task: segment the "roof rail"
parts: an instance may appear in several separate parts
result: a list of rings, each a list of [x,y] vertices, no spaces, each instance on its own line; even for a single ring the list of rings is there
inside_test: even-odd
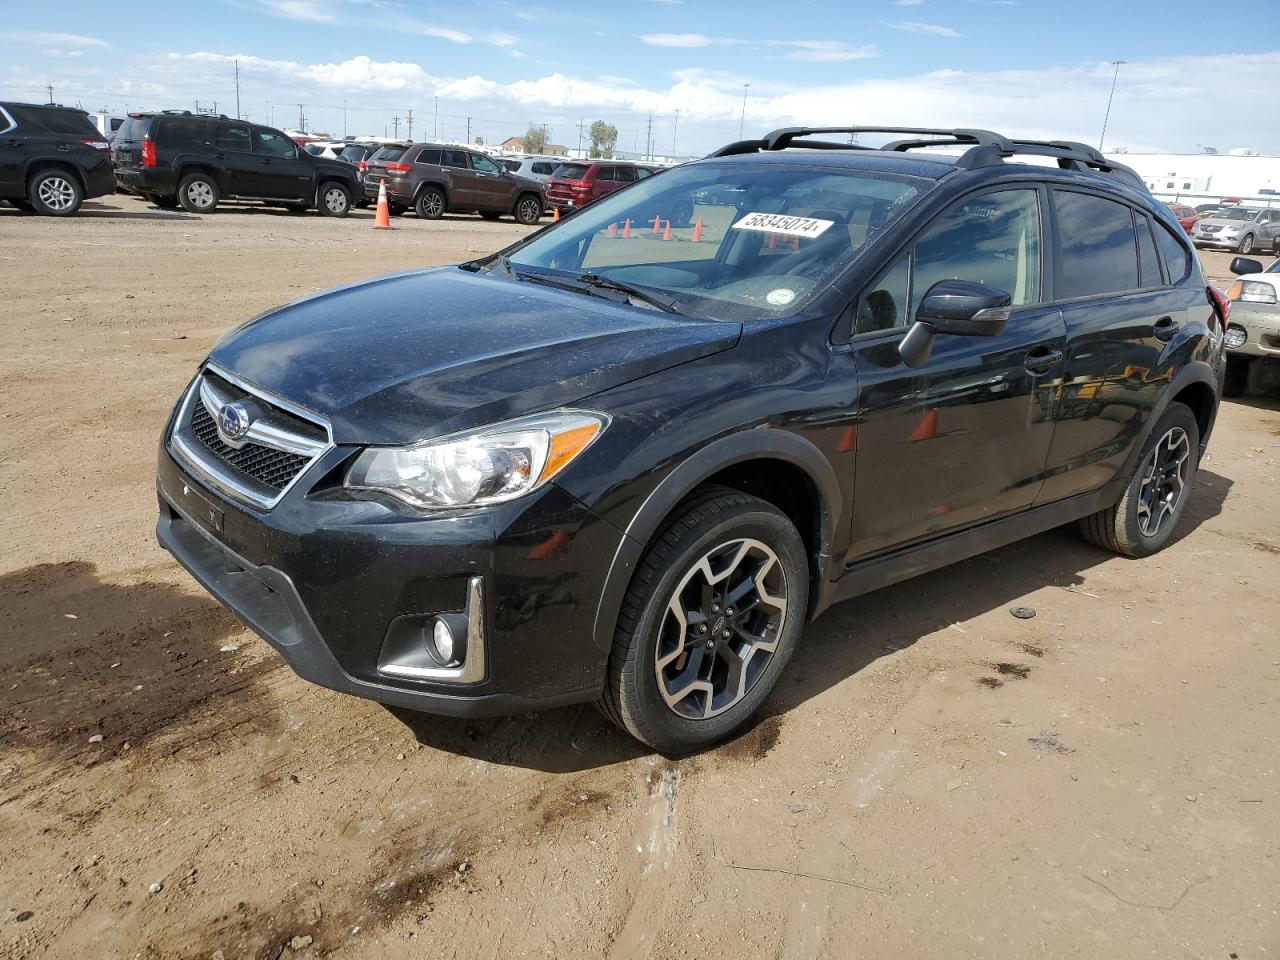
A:
[[[952,129],[866,126],[843,127],[795,127],[776,130],[759,139],[744,140],[729,144],[709,156],[720,157],[779,150],[794,146],[812,149],[876,149],[898,152],[936,147],[970,147],[956,161],[956,168],[969,170],[1001,164],[1009,157],[1017,155],[1045,156],[1057,159],[1060,169],[1090,170],[1114,176],[1146,190],[1145,183],[1137,173],[1125,165],[1107,159],[1098,149],[1079,142],[1062,140],[1049,141],[1012,139],[988,130],[975,128]],[[891,141],[878,148],[870,148],[857,144],[805,139],[814,135],[877,133],[912,135],[907,138]]]

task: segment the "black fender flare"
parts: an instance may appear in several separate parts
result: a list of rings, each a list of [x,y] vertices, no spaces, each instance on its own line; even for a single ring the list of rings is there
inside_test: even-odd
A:
[[[1177,395],[1193,384],[1202,384],[1211,390],[1216,400],[1209,422],[1209,428],[1200,439],[1202,451],[1216,419],[1221,393],[1220,374],[1205,360],[1193,360],[1185,365],[1161,393],[1149,416],[1140,437],[1135,441],[1119,476],[1126,484],[1132,475],[1142,450],[1154,431],[1157,424]],[[1116,499],[1122,494],[1124,485],[1119,483]]]
[[[820,504],[815,580],[826,578],[830,553],[842,511],[843,501],[842,487],[827,457],[810,441],[794,433],[775,428],[761,427],[722,437],[692,452],[652,490],[628,523],[608,571],[597,607],[593,632],[595,645],[606,651],[611,649],[622,603],[636,567],[648,543],[675,506],[712,475],[729,466],[752,459],[772,459],[787,462],[803,470],[819,492]],[[810,606],[812,615],[818,612],[816,605],[827,593],[823,590],[811,590]]]

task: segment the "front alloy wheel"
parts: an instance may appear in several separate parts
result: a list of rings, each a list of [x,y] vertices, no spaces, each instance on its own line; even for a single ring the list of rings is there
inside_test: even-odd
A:
[[[516,207],[515,216],[518,222],[524,225],[535,225],[540,220],[543,212],[541,202],[535,197],[531,195],[526,195],[521,198]]]
[[[1255,242],[1253,234],[1250,233],[1245,235],[1239,242],[1237,250],[1241,254],[1248,254],[1253,251]]]
[[[345,188],[337,184],[329,184],[322,188],[320,198],[320,210],[324,215],[336,217],[345,217],[349,212],[351,204],[351,197]]]
[[[678,754],[710,746],[740,730],[765,700],[795,648],[807,611],[809,568],[804,545],[792,521],[769,502],[723,487],[707,487],[680,505],[655,536],[636,569],[619,616],[601,708],[607,716],[638,739],[664,753]]]

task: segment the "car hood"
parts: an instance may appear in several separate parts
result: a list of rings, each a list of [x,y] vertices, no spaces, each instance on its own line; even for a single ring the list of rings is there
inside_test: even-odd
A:
[[[211,350],[210,359],[246,380],[329,419],[335,443],[398,444],[469,429],[525,414],[572,404],[611,387],[732,347],[741,335],[741,324],[687,318],[503,277],[446,267],[395,275],[328,291],[270,312],[230,332]]]

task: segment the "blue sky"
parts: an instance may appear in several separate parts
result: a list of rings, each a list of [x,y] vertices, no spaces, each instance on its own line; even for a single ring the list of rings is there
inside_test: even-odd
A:
[[[427,3],[410,0],[131,0],[127,16],[102,0],[62,0],[54,32],[45,7],[10,7],[3,17],[0,97],[41,100],[52,83],[56,100],[95,109],[211,107],[234,114],[233,60],[241,60],[241,112],[258,121],[295,126],[301,102],[311,127],[341,134],[345,99],[347,132],[381,134],[413,110],[415,136],[462,139],[470,116],[472,133],[493,142],[545,122],[555,142],[577,145],[579,120],[607,119],[619,128],[621,149],[643,148],[652,112],[655,152],[699,153],[737,137],[746,91],[746,132],[794,123],[988,126],[1012,134],[1097,141],[1112,76],[1111,60],[1123,59],[1106,146],[1139,150],[1249,147],[1280,155],[1280,127],[1233,122],[1232,97],[1267,103],[1280,80],[1280,40],[1276,0],[1238,0],[1225,18],[1219,5],[1181,0],[1153,5],[1112,0],[878,0],[874,2],[641,0],[620,4],[517,2]]]

